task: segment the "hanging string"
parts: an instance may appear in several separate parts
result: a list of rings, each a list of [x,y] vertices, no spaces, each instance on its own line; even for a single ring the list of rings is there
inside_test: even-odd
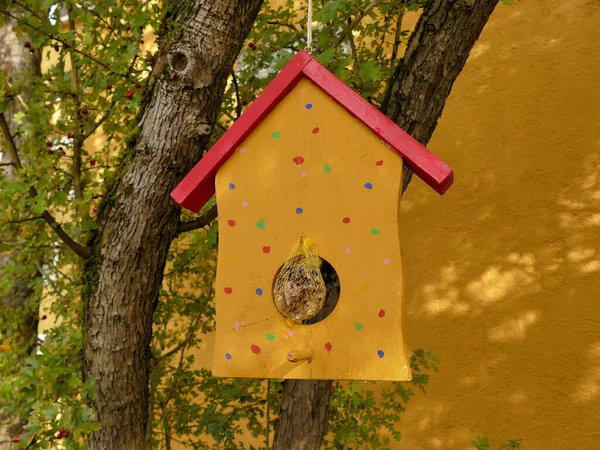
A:
[[[310,54],[313,50],[312,43],[312,0],[308,0],[307,24],[307,42],[305,50]]]

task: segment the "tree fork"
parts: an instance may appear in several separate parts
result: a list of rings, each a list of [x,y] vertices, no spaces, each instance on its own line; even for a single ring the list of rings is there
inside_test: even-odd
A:
[[[434,131],[454,82],[462,70],[473,47],[499,0],[433,0],[423,12],[417,25],[410,38],[406,52],[389,83],[381,111],[425,146],[428,143]],[[326,428],[327,404],[323,407],[324,399],[330,399],[333,381],[311,380],[285,380],[280,414],[277,425],[273,450],[316,450],[320,448]],[[402,190],[404,194],[412,176],[412,172],[406,168]]]
[[[86,262],[84,300],[84,378],[95,380],[96,395],[91,404],[103,429],[90,435],[89,450],[140,450],[146,448],[146,428],[151,425],[148,415],[148,381],[152,319],[160,289],[169,246],[177,232],[180,210],[170,197],[170,192],[197,161],[208,144],[219,111],[226,82],[236,57],[261,6],[262,0],[189,0],[169,4],[159,39],[159,49],[140,116],[139,130],[126,148],[117,175],[99,209],[98,228],[90,239],[92,255]]]

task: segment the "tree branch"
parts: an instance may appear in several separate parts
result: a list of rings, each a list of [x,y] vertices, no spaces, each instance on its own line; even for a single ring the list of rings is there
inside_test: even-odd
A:
[[[196,219],[191,221],[183,222],[179,222],[177,230],[176,235],[177,236],[182,233],[202,228],[208,225],[217,218],[217,206],[215,203],[211,208]]]
[[[33,221],[41,219],[43,219],[43,216],[39,215],[41,216],[28,217],[28,218],[13,220],[4,221],[3,223],[6,224],[17,224],[24,223],[29,221]]]
[[[395,61],[397,57],[398,52],[401,40],[401,30],[403,21],[404,13],[404,0],[401,0],[398,7],[399,9],[397,23],[396,25],[394,41],[390,57],[390,61]]]
[[[352,21],[332,43],[331,48],[335,48],[339,46],[359,23],[369,14],[371,10],[377,6],[381,0],[373,0],[362,12],[355,17],[354,21]]]
[[[83,246],[74,241],[64,230],[61,225],[57,222],[49,212],[46,210],[42,212],[41,216],[46,222],[56,233],[65,245],[68,247],[81,257],[85,258],[89,257],[91,253],[89,248]],[[16,146],[3,113],[0,113],[0,126],[2,134],[7,146],[11,160],[17,170],[21,170],[23,167],[20,160]],[[30,186],[29,193],[31,197],[36,197],[38,193],[34,186]]]
[[[275,25],[289,28],[290,29],[297,32],[301,31],[302,30],[298,30],[294,25],[277,21],[267,21],[267,24],[271,25]]]
[[[232,81],[234,86],[236,97],[236,115],[238,119],[241,115],[242,111],[242,105],[240,95],[239,88],[236,76],[234,70],[232,70]]]

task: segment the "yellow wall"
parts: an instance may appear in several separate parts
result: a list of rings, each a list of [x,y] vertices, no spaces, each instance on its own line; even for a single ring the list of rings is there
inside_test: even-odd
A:
[[[404,199],[402,217],[406,295],[405,336],[409,347],[428,346],[442,360],[441,372],[433,376],[428,392],[409,404],[401,426],[404,438],[397,450],[466,449],[472,437],[486,433],[493,439],[523,437],[526,449],[600,449],[600,3],[596,0],[525,0],[510,8],[499,5],[456,83],[429,148],[455,169],[456,183],[443,198],[436,195],[418,179],[410,186]]]

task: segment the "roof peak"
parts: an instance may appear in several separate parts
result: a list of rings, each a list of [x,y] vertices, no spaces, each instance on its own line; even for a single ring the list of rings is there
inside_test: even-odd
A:
[[[215,192],[215,177],[219,168],[234,154],[235,150],[256,127],[294,87],[302,78],[306,77],[324,91],[331,98],[364,124],[394,151],[398,153],[413,172],[441,195],[453,184],[453,170],[387,117],[319,63],[302,49],[289,62],[258,97],[186,176],[171,194],[178,204],[195,212],[199,211]]]

